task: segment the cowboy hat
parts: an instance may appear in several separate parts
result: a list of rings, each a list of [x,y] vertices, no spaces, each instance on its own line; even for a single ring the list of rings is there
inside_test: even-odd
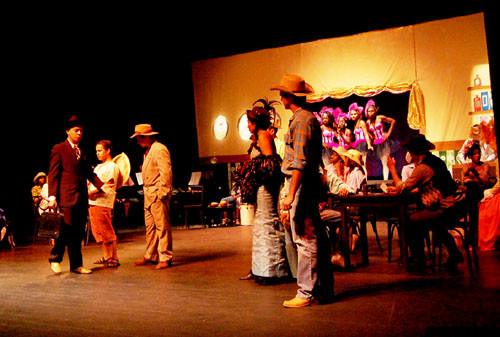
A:
[[[129,138],[133,138],[137,136],[150,136],[154,135],[159,134],[158,132],[154,132],[152,129],[152,126],[149,124],[139,124],[135,126],[135,133]]]
[[[305,82],[303,78],[297,75],[293,75],[285,74],[282,78],[280,84],[274,86],[269,90],[277,90],[296,96],[306,96],[310,94],[314,93],[312,86]]]
[[[336,152],[339,156],[343,157],[347,150],[342,146],[332,146],[331,149]]]
[[[34,178],[34,180],[33,180],[36,185],[38,183],[38,179],[42,177],[47,177],[47,175],[43,172],[39,172]]]
[[[408,142],[402,145],[407,148],[410,153],[417,155],[421,155],[431,150],[435,149],[435,148],[434,144],[433,144],[426,139],[425,135],[419,134],[414,134],[416,135],[412,135],[408,141]]]
[[[362,168],[364,165],[364,164],[361,152],[360,152],[357,150],[353,149],[349,149],[343,153],[344,158],[348,158],[352,160],[356,163],[360,165]]]

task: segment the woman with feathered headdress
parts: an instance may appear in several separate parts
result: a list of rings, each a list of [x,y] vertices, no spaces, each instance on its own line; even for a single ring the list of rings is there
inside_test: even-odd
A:
[[[253,226],[252,265],[251,272],[241,280],[254,278],[260,284],[276,283],[288,276],[288,268],[285,256],[285,234],[283,226],[279,221],[277,208],[279,192],[283,178],[281,172],[281,159],[277,153],[272,136],[266,131],[271,124],[271,114],[274,114],[273,102],[261,99],[254,103],[253,109],[247,111],[248,127],[252,135],[253,145],[251,151],[251,159],[235,174],[236,184],[241,188],[242,203],[256,203],[256,209]],[[262,107],[255,104],[262,103]]]

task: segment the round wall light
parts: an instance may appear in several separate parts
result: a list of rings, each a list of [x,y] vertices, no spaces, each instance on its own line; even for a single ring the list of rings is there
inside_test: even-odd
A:
[[[238,130],[240,137],[244,140],[250,140],[251,134],[251,133],[248,128],[248,124],[247,115],[245,112],[239,119],[238,124]]]
[[[224,116],[220,115],[215,119],[214,123],[213,128],[214,135],[217,140],[221,140],[225,139],[228,133],[228,124],[227,120]]]

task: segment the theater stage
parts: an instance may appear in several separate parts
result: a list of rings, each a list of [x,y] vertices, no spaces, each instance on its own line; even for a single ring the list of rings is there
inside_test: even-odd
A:
[[[157,271],[151,266],[135,267],[132,261],[142,256],[145,247],[143,229],[120,231],[118,249],[121,265],[118,269],[103,269],[91,263],[102,255],[100,247],[94,242],[83,248],[84,264],[95,271],[90,275],[69,274],[67,256],[62,264],[63,272],[59,277],[51,273],[47,259],[50,248],[46,242],[39,240],[36,244],[17,247],[14,252],[2,246],[0,253],[0,336],[318,336],[322,335],[337,336],[444,336],[450,333],[458,337],[464,333],[476,336],[492,333],[491,328],[500,328],[500,256],[499,252],[481,253],[480,258],[481,271],[479,276],[470,282],[466,263],[462,264],[458,275],[451,276],[441,269],[419,275],[408,273],[399,268],[397,262],[387,263],[387,251],[379,252],[372,232],[369,230],[371,266],[355,268],[352,273],[335,272],[335,290],[337,297],[334,303],[299,309],[284,309],[281,304],[295,295],[296,283],[267,286],[261,286],[251,281],[241,281],[237,279],[249,271],[251,259],[251,227],[241,226],[220,228],[173,230],[175,260],[171,268]],[[386,233],[380,223],[379,228],[384,250],[387,246]],[[398,259],[397,241],[393,240],[393,261]]]

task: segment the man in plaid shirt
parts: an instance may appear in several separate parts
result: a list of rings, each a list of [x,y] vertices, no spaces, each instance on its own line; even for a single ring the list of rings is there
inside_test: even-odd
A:
[[[289,122],[289,129],[285,137],[285,153],[282,164],[282,171],[286,177],[285,188],[289,189],[281,204],[281,212],[288,212],[293,240],[297,247],[298,255],[297,276],[298,290],[295,298],[283,302],[283,306],[291,308],[305,307],[320,301],[325,302],[331,300],[333,293],[333,275],[329,259],[329,245],[325,230],[321,224],[318,205],[319,205],[321,180],[319,175],[322,149],[322,135],[320,125],[313,113],[304,109],[307,95],[313,93],[313,88],[298,75],[284,75],[279,85],[273,86],[270,90],[279,90],[282,102],[285,108],[291,110],[293,114]]]

